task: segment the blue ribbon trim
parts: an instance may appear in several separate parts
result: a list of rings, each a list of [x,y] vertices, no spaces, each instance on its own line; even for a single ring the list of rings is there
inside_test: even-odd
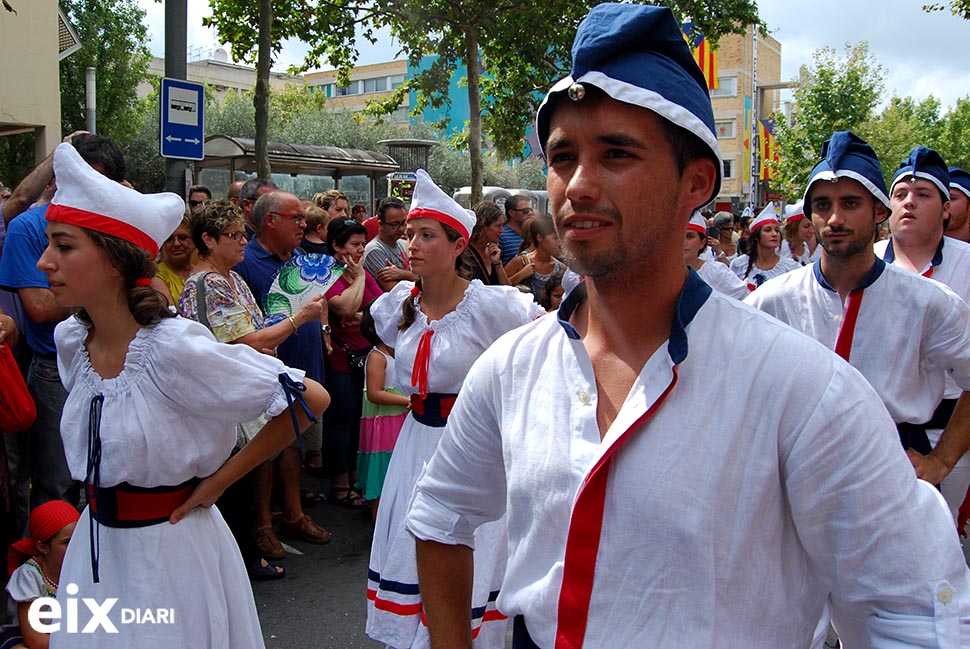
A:
[[[85,487],[89,497],[96,500],[100,487],[100,466],[102,450],[102,444],[100,434],[100,426],[104,397],[101,393],[92,398],[89,409],[88,431],[87,468],[85,479]],[[100,525],[91,511],[89,511],[89,528],[91,563],[94,583],[99,583]]]
[[[291,418],[293,424],[298,445],[301,451],[305,450],[305,447],[297,417],[296,411],[293,407],[296,402],[303,410],[305,414],[311,422],[315,422],[316,418],[306,403],[303,393],[306,391],[305,383],[293,381],[286,373],[279,374],[279,381],[286,397]]]

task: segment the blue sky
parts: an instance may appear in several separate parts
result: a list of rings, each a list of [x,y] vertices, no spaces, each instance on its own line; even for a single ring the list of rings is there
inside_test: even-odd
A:
[[[966,52],[966,44],[970,38],[970,22],[954,17],[947,12],[927,13],[922,11],[922,0],[811,0],[759,0],[759,10],[775,38],[782,43],[782,76],[784,80],[796,79],[800,65],[811,65],[814,50],[828,46],[841,50],[845,44],[866,40],[879,63],[885,68],[886,97],[895,94],[922,99],[933,93],[945,106],[953,105],[958,97],[970,95],[970,57]],[[212,48],[218,46],[214,34],[201,26],[201,18],[211,13],[207,0],[188,0],[188,41],[190,47]],[[158,56],[163,56],[164,26],[164,6],[151,0],[137,0],[148,12],[151,51]],[[388,36],[377,46],[361,46],[361,63],[374,63],[394,59],[397,49]],[[301,60],[305,48],[299,42],[286,44],[274,68],[282,69]]]

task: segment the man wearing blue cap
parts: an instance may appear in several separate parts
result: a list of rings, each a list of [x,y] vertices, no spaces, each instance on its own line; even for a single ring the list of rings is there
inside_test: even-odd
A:
[[[945,235],[965,242],[970,242],[970,173],[960,168],[954,167],[949,167],[950,182],[949,187],[950,203],[948,212],[950,220],[947,226]]]
[[[918,145],[898,167],[890,188],[891,215],[890,219],[891,239],[875,244],[876,254],[889,263],[941,282],[970,304],[970,245],[944,234],[946,228],[951,195],[951,178],[948,168],[938,151]],[[964,454],[939,486],[955,518],[970,484],[970,456]],[[949,375],[946,380],[944,398],[927,427],[927,435],[932,446],[936,444],[963,391]]]
[[[823,145],[822,158],[810,174],[804,196],[805,215],[811,218],[823,250],[818,262],[767,282],[744,300],[821,342],[858,369],[878,393],[896,423],[902,443],[920,478],[938,485],[970,446],[970,397],[962,397],[951,418],[929,427],[946,429],[935,448],[931,447],[925,431],[944,395],[944,382],[948,373],[962,390],[970,389],[970,306],[942,284],[925,281],[876,257],[872,248],[877,224],[888,217],[890,205],[879,162],[870,146],[849,131],[840,131]]]
[[[497,340],[469,372],[436,452],[416,488],[407,525],[416,538],[421,594],[434,648],[471,647],[470,574],[474,527],[508,513],[509,562],[496,605],[514,620],[514,647],[809,647],[829,602],[835,625],[848,646],[956,647],[970,643],[970,580],[949,515],[932,486],[916,480],[885,407],[860,374],[819,344],[761,313],[713,290],[683,263],[683,238],[690,214],[717,196],[721,171],[708,88],[668,8],[634,4],[600,4],[582,21],[574,42],[572,74],[552,88],[537,112],[537,134],[549,162],[549,198],[569,265],[587,278],[567,295],[558,312]],[[725,358],[721,350],[735,346],[739,331],[751,342],[742,352]],[[715,354],[720,362],[717,373],[709,371]]]

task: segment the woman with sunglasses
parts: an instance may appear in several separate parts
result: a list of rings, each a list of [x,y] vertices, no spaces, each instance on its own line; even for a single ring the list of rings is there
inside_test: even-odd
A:
[[[371,311],[379,337],[396,352],[392,385],[410,397],[410,413],[404,423],[389,462],[376,521],[368,574],[368,606],[367,635],[394,648],[429,646],[427,626],[421,623],[422,600],[418,586],[414,537],[405,529],[405,519],[415,482],[436,449],[451,407],[470,367],[491,343],[503,334],[544,314],[531,296],[508,286],[488,286],[460,275],[470,235],[477,221],[475,213],[465,210],[439,189],[423,170],[419,170],[406,228],[412,270],[420,277],[416,283],[402,282],[374,302]],[[507,551],[504,518],[482,526],[476,531],[475,574],[471,617],[477,648],[504,648],[507,620],[495,609],[495,597],[504,576]]]

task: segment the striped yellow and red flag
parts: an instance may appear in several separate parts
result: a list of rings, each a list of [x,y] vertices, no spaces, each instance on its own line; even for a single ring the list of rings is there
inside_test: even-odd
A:
[[[690,48],[694,58],[707,80],[709,89],[713,90],[719,88],[718,76],[717,55],[716,50],[705,36],[695,27],[690,20],[682,24],[682,33]]]
[[[776,169],[767,165],[767,161],[772,161],[777,164],[779,157],[776,140],[773,135],[774,124],[768,120],[760,119],[758,124],[759,144],[759,157],[760,161],[759,178],[763,180],[767,180],[773,178],[777,173]]]

